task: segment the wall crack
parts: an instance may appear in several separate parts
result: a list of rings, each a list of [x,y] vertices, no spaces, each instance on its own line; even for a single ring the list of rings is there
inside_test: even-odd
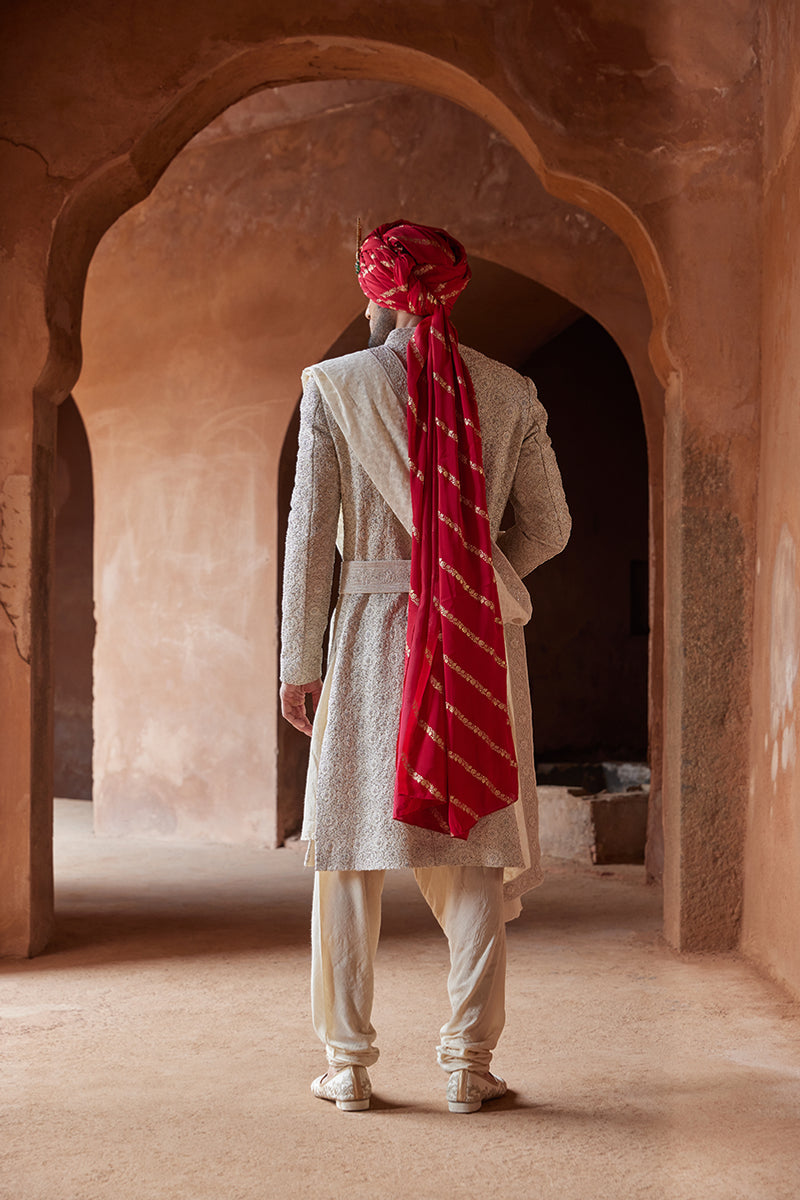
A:
[[[51,171],[49,162],[38,148],[25,142],[4,136],[0,136],[0,143],[4,143],[13,147],[29,151],[33,154],[44,164],[47,177],[53,179],[58,178]]]

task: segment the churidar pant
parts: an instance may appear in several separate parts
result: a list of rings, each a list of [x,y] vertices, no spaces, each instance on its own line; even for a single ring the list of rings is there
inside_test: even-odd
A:
[[[452,1014],[439,1033],[438,1060],[445,1072],[466,1068],[486,1070],[504,1025],[506,948],[501,868],[473,866],[440,866],[414,869],[417,884],[448,940],[451,966],[447,982]],[[380,931],[382,894],[385,871],[316,871],[312,916],[312,1018],[318,1036],[326,1047],[330,1067],[337,1070],[349,1064],[372,1065],[378,1057],[371,1017],[373,998],[373,967]]]

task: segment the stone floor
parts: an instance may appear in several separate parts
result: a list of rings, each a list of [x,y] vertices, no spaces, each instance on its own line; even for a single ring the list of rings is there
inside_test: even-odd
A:
[[[514,1091],[474,1116],[449,1115],[432,1049],[446,1009],[446,948],[410,877],[390,873],[378,965],[375,1021],[383,1054],[372,1074],[377,1099],[371,1112],[346,1114],[311,1097],[307,1085],[324,1066],[309,1025],[307,994],[309,875],[298,845],[274,852],[93,839],[89,804],[60,801],[57,807],[57,937],[50,951],[34,961],[0,963],[3,1111],[0,1144],[0,1196],[5,1200],[257,1200],[286,1197],[464,1200],[490,1194],[527,1200],[793,1200],[800,1195],[800,1007],[736,957],[677,958],[659,939],[659,894],[643,884],[640,868],[554,868],[510,930],[508,1024],[495,1061]]]

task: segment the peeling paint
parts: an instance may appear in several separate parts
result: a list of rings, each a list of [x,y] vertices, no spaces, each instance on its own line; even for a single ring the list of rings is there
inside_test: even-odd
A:
[[[800,663],[800,599],[798,595],[796,545],[786,524],[781,527],[773,568],[771,602],[770,655],[770,732],[772,740],[771,774],[774,784],[780,770],[787,771],[796,761],[796,738],[794,728],[794,694]]]
[[[29,476],[13,475],[6,478],[0,494],[0,604],[12,626],[18,653],[24,661],[30,662],[31,642],[31,623],[30,619],[31,597],[30,556],[31,524],[31,482]]]

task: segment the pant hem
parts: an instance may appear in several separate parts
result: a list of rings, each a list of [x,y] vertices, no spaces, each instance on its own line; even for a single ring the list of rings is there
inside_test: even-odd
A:
[[[329,1067],[339,1070],[347,1066],[362,1066],[369,1069],[379,1058],[379,1051],[374,1048],[360,1052],[344,1051],[326,1045],[326,1054]]]

